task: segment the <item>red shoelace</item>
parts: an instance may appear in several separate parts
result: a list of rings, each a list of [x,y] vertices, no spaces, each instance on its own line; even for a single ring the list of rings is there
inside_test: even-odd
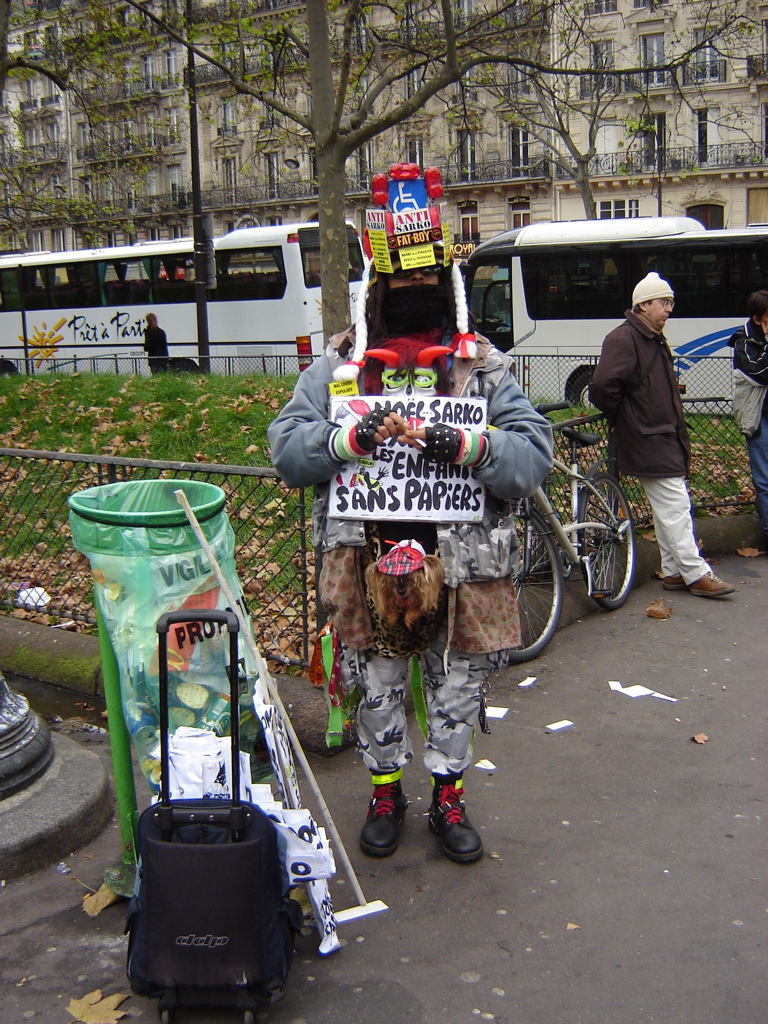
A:
[[[461,801],[463,794],[463,789],[458,789],[451,785],[446,785],[441,788],[438,801],[439,807],[447,823],[451,825],[461,823],[463,819],[463,809],[461,806]],[[442,811],[445,806],[448,806],[448,810]]]
[[[394,813],[394,800],[397,790],[397,783],[389,783],[375,787],[371,802],[371,810],[375,816],[382,816]]]

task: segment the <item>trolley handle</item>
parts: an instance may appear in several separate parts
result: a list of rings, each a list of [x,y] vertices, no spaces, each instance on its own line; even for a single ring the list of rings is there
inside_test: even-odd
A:
[[[223,610],[209,609],[190,609],[165,612],[157,619],[156,628],[159,638],[159,657],[158,676],[161,759],[161,806],[170,809],[170,797],[168,751],[168,733],[169,725],[168,690],[167,636],[171,625],[182,622],[206,622],[226,625],[230,641],[230,657],[228,673],[230,694],[232,789],[231,809],[234,813],[232,824],[235,829],[242,828],[242,824],[237,824],[242,814],[240,794],[240,759],[238,661],[238,636],[240,625],[237,615],[230,609]]]

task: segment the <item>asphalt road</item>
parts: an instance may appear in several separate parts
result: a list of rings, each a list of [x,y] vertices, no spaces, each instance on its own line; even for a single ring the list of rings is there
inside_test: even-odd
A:
[[[715,569],[738,586],[734,598],[713,602],[674,592],[664,596],[675,612],[666,620],[650,618],[644,608],[663,593],[655,581],[639,587],[619,612],[592,614],[560,632],[541,658],[503,673],[493,684],[489,703],[509,709],[477,743],[475,760],[489,759],[496,768],[469,768],[465,780],[468,811],[484,837],[485,857],[473,866],[447,862],[425,824],[430,781],[422,768],[411,765],[404,781],[411,803],[398,852],[382,862],[365,858],[356,845],[369,794],[366,773],[352,752],[310,760],[369,900],[382,899],[391,909],[341,926],[343,949],[324,960],[318,955],[316,933],[300,937],[285,999],[259,1016],[276,1024],[463,1024],[479,1020],[524,1024],[753,1024],[766,1020],[768,893],[764,869],[766,654],[763,623],[768,609],[768,560],[730,557]],[[86,885],[96,888],[119,849],[117,828],[112,824],[96,841],[66,860],[67,874],[52,866],[0,887],[0,1022],[30,1020],[53,1024],[74,1020],[65,1007],[88,992],[127,993],[123,902],[90,919],[80,908]],[[240,1018],[232,1011],[185,1010],[178,1013],[179,1024],[227,1024]],[[130,995],[120,1007],[130,1019],[156,1020],[156,1004]],[[341,874],[329,884],[338,910],[355,903],[349,882]],[[645,686],[678,700],[626,696],[608,683]],[[564,718],[574,725],[554,735],[544,727]],[[527,690],[516,685],[529,674],[538,680]]]

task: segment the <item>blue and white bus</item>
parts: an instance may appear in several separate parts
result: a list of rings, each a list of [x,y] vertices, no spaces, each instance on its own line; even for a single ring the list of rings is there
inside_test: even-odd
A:
[[[54,253],[46,252],[0,256],[0,356],[18,368],[39,370],[66,365],[120,370],[123,358],[146,366],[142,351],[147,312],[154,312],[167,335],[170,356],[189,359],[197,356],[194,254],[190,238],[120,247]],[[214,369],[217,356],[240,357],[232,361],[246,372],[255,357],[291,357],[287,364],[294,369],[323,351],[319,226],[313,223],[238,229],[215,241],[216,287],[207,290],[210,353]],[[358,233],[348,224],[349,280],[351,315],[361,279],[364,259]]]
[[[664,330],[674,354],[680,383],[687,397],[731,397],[728,338],[746,318],[746,299],[755,290],[768,287],[768,226],[709,231],[692,218],[672,217],[533,224],[497,235],[476,247],[466,264],[468,294],[477,329],[501,349],[515,355],[529,394],[536,399],[583,401],[604,336],[623,320],[635,284],[652,270],[670,283],[675,293],[675,309]],[[526,357],[559,357],[548,361]]]

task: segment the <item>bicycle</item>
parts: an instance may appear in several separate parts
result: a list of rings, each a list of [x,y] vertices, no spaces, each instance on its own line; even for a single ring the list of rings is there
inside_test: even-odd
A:
[[[606,459],[593,463],[583,475],[579,469],[578,449],[600,443],[600,436],[565,425],[560,433],[570,441],[571,465],[554,458],[553,469],[563,473],[569,482],[571,499],[571,521],[564,523],[552,506],[544,488],[540,486],[533,496],[519,501],[516,513],[520,563],[514,576],[519,610],[522,647],[511,651],[511,661],[517,663],[531,660],[542,652],[556,631],[562,609],[565,581],[575,565],[581,568],[590,595],[603,609],[614,610],[624,605],[631,589],[636,555],[635,534],[627,497],[619,482],[606,468]],[[568,402],[535,406],[542,414],[569,407]]]

